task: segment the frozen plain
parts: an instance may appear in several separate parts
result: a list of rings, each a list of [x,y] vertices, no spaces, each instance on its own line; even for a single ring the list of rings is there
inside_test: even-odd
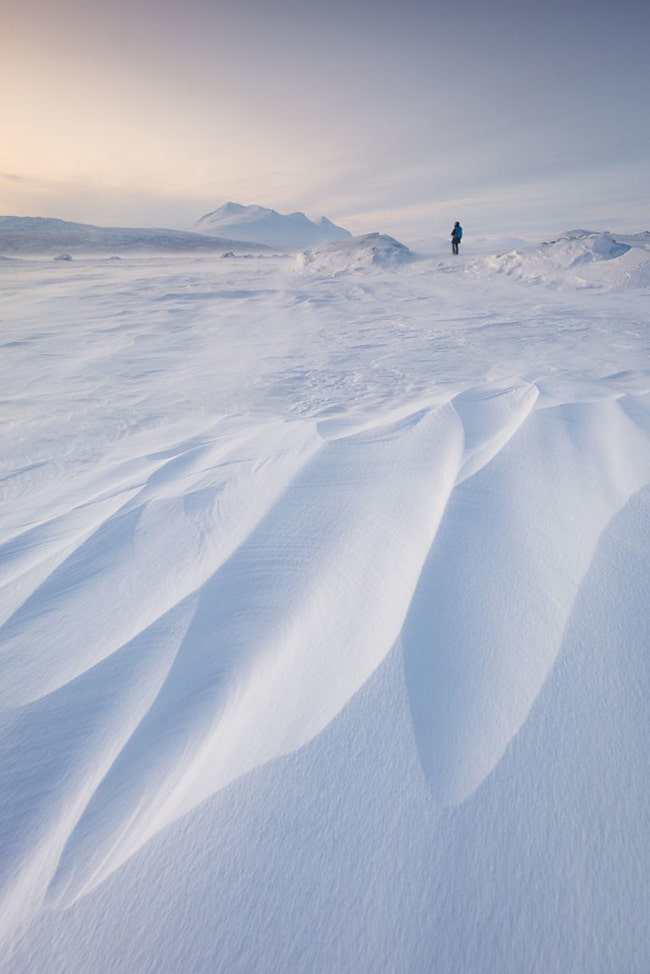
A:
[[[0,261],[2,454],[0,721],[0,968],[3,972],[315,972],[647,974],[650,967],[649,693],[650,365],[650,237],[576,233],[505,255],[409,255],[386,237],[355,238],[296,257],[149,257]]]

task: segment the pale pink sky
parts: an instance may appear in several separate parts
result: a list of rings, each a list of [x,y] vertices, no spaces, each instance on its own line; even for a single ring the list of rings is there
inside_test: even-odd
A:
[[[1,0],[3,19],[0,65],[0,214],[54,216],[91,223],[185,227],[227,199],[326,216],[356,232],[382,230],[415,242],[425,238],[433,223],[459,217],[478,231],[525,233],[583,225],[639,230],[650,227],[650,127],[648,116],[650,14],[648,4],[599,2],[521,4],[515,0],[389,3],[384,0],[334,0],[328,3],[254,0],[113,0],[103,5],[79,0],[30,0],[17,4]]]

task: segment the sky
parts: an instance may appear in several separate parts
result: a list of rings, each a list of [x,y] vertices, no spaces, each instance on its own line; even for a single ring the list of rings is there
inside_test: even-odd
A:
[[[512,235],[530,239],[576,227],[634,232],[650,229],[650,124],[647,100],[650,89],[650,6],[641,0],[522,3],[518,0],[426,0],[330,0],[318,3],[303,0],[111,0],[110,4],[87,0],[0,0],[3,24],[0,51],[0,215],[53,217],[101,225],[191,227],[202,215],[229,200],[330,218],[354,233],[386,232],[413,246],[448,236],[450,220],[462,221],[468,240]]]

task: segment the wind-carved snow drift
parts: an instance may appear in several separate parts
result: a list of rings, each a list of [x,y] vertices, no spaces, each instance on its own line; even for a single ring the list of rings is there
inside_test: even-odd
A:
[[[622,399],[595,404],[571,403],[533,412],[502,454],[457,487],[435,543],[424,566],[402,635],[412,713],[422,763],[435,797],[447,805],[468,799],[494,767],[525,720],[556,659],[574,605],[601,536],[610,521],[649,480],[648,438],[637,420],[650,418],[646,403],[641,413],[638,401]],[[480,396],[460,396],[457,405],[468,429],[500,416],[505,405],[497,400],[487,412]]]
[[[529,712],[557,654],[572,606],[604,526],[650,476],[646,441],[626,400],[536,409],[537,389],[525,384],[510,388],[469,390],[446,403],[381,421],[371,417],[354,432],[338,419],[269,427],[256,440],[269,458],[252,466],[243,460],[255,442],[228,450],[208,436],[170,449],[118,510],[101,511],[103,522],[76,527],[83,539],[50,573],[4,625],[3,702],[10,707],[37,707],[44,723],[63,708],[82,753],[98,735],[76,789],[47,844],[56,868],[49,890],[55,901],[74,899],[100,882],[161,829],[246,771],[304,745],[331,721],[402,636],[414,727],[422,764],[434,796],[446,804],[465,800],[491,771]],[[36,652],[49,632],[61,633],[60,651],[43,660]],[[220,472],[230,464],[244,467],[234,482],[224,481]],[[116,695],[123,696],[119,724],[110,716]],[[30,853],[43,869],[44,850],[37,845]],[[28,632],[33,638],[34,660],[23,650]],[[149,601],[137,585],[147,573]],[[92,717],[87,716],[88,696],[95,700]],[[17,828],[27,836],[29,815]]]
[[[6,374],[12,423],[32,416],[5,487],[7,529],[3,529],[0,682],[3,751],[0,760],[2,915],[8,928],[41,907],[65,908],[95,888],[165,828],[244,775],[303,747],[328,728],[396,646],[402,654],[411,733],[429,791],[438,805],[457,810],[483,786],[524,727],[558,658],[586,577],[608,525],[650,484],[648,373],[612,370],[612,333],[591,344],[597,375],[559,374],[563,353],[585,343],[582,311],[560,329],[490,319],[484,310],[427,331],[436,301],[456,307],[448,292],[400,291],[390,274],[423,274],[390,240],[365,238],[314,251],[268,288],[225,285],[213,293],[184,270],[175,284],[161,271],[161,293],[107,316],[101,276],[116,272],[86,268],[92,301],[79,310],[80,320],[96,308],[95,343],[82,344],[73,314],[62,370],[75,355],[74,395],[62,416],[50,414],[49,402],[25,405],[17,372]],[[4,349],[19,363],[33,356],[46,379],[61,348],[56,323],[37,332],[31,329]],[[303,368],[286,318],[297,319],[308,354]],[[457,264],[443,273],[475,287],[476,265],[463,278]],[[278,338],[284,326],[290,338],[278,373]],[[103,414],[108,383],[116,383],[114,412]],[[182,398],[199,387],[204,397],[186,413]],[[628,350],[643,340],[630,326],[624,338]],[[69,416],[86,441],[67,439]],[[338,301],[346,311],[325,319],[323,309]],[[277,403],[283,389],[292,407],[283,414]],[[512,326],[532,358],[524,363]],[[240,365],[251,342],[253,364]],[[238,313],[246,328],[232,327]]]

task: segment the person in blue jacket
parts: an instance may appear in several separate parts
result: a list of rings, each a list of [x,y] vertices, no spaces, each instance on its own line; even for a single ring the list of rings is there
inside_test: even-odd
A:
[[[453,254],[459,254],[459,246],[462,236],[463,231],[460,223],[456,221],[453,228],[451,233],[452,249]]]

